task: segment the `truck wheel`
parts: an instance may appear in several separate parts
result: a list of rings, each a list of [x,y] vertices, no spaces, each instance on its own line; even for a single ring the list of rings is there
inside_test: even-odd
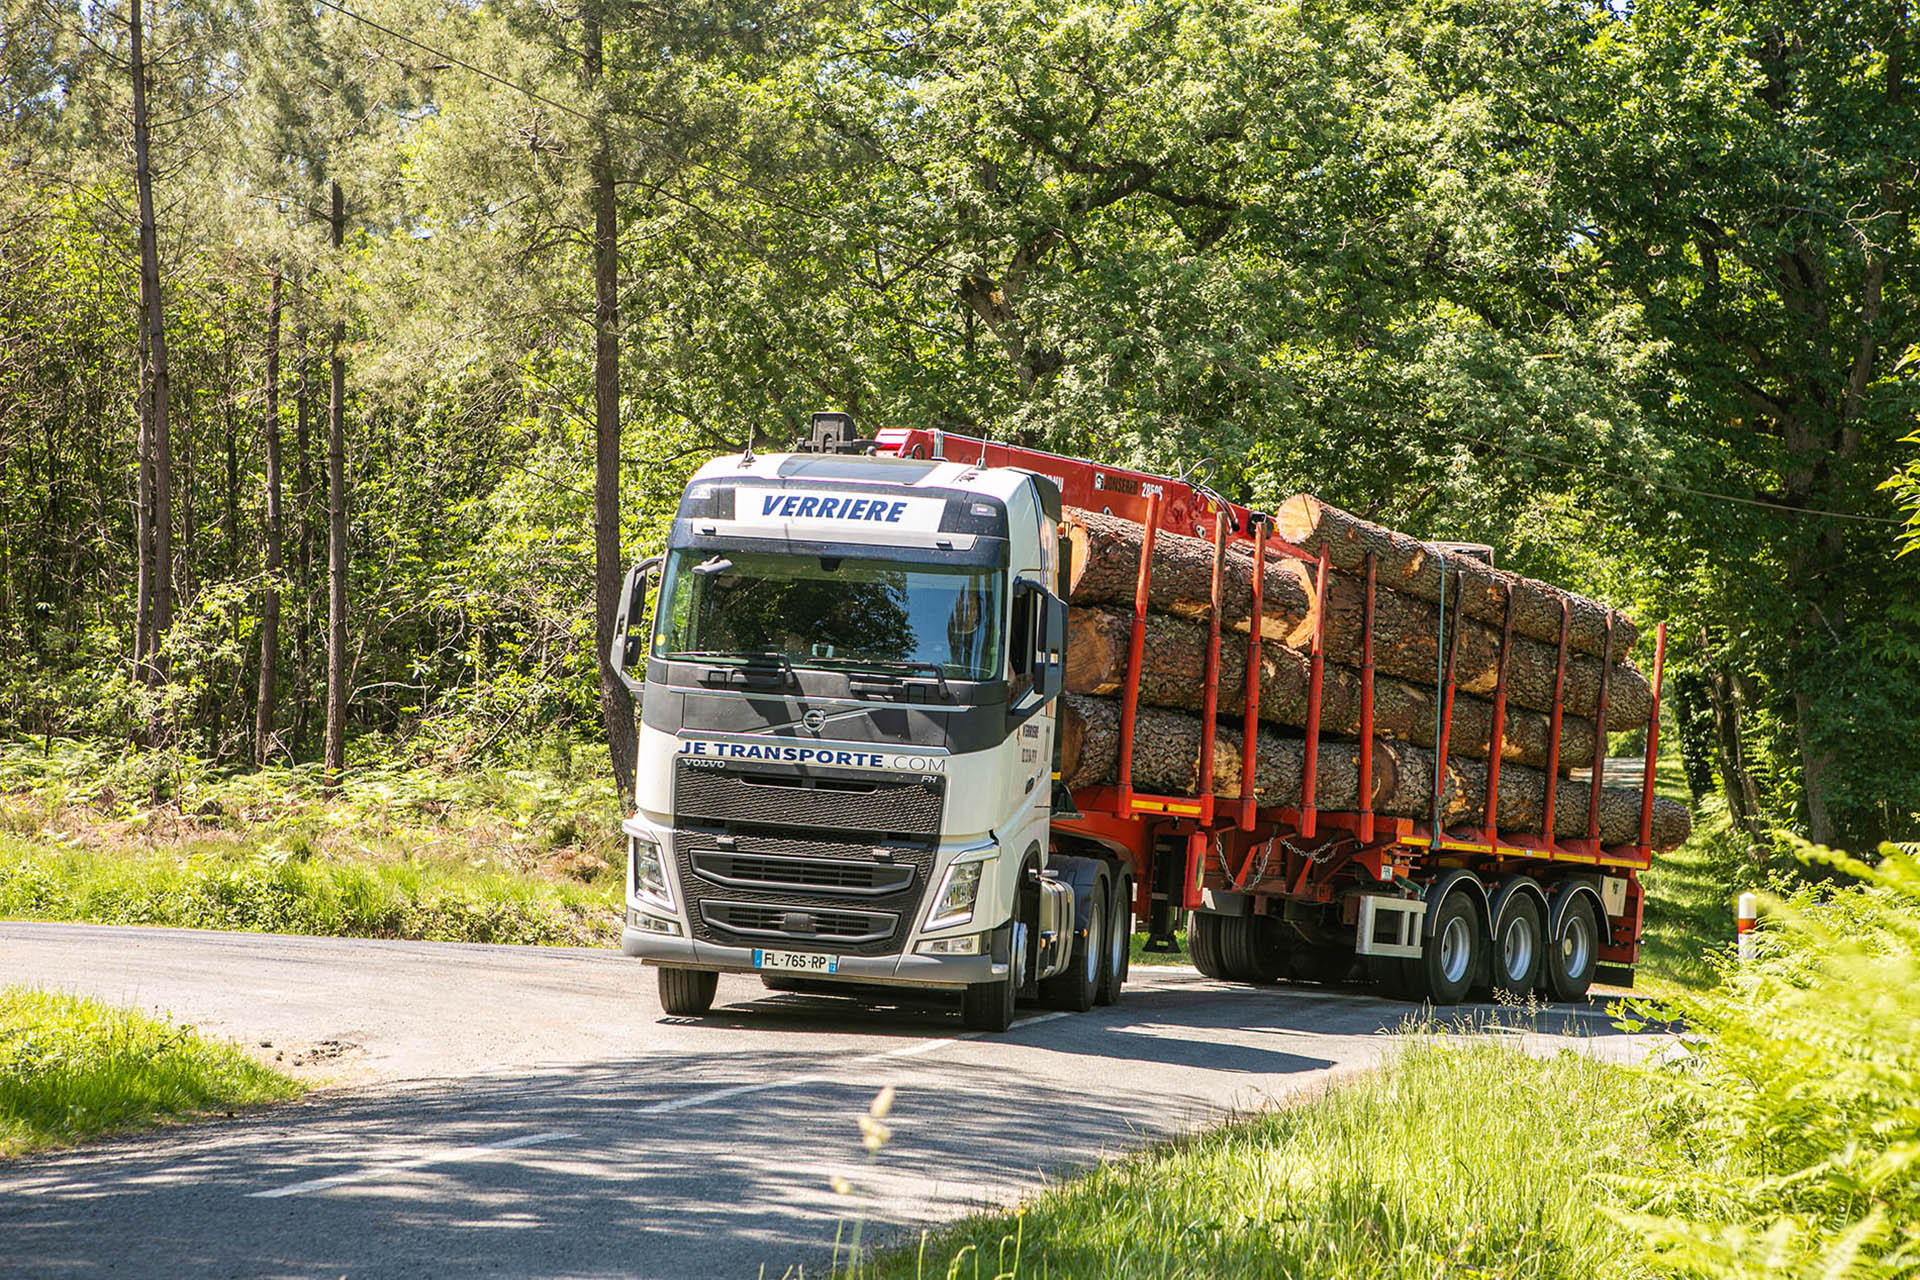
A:
[[[1108,931],[1108,959],[1095,998],[1096,1004],[1106,1006],[1116,1002],[1129,971],[1133,924],[1131,901],[1125,881],[1114,883]]]
[[[1517,891],[1507,900],[1492,946],[1493,991],[1512,998],[1525,999],[1537,986],[1545,957],[1544,928],[1538,904],[1528,891]]]
[[[1417,998],[1409,982],[1409,966],[1418,963],[1401,957],[1367,956],[1366,961],[1366,972],[1369,979],[1377,986],[1380,995],[1386,998],[1400,1000]]]
[[[1600,938],[1600,931],[1591,902],[1584,893],[1569,902],[1561,917],[1555,938],[1547,950],[1546,961],[1547,985],[1554,1001],[1579,1001],[1585,998],[1594,979]]]
[[[718,972],[667,967],[660,967],[658,971],[658,985],[660,1001],[666,1014],[674,1016],[698,1016],[706,1013],[711,1009],[717,989]]]
[[[1486,946],[1486,939],[1473,903],[1465,893],[1448,893],[1435,914],[1432,933],[1426,940],[1422,957],[1411,966],[1418,985],[1413,994],[1444,1006],[1457,1004],[1465,997],[1480,969]]]
[[[963,1024],[968,1030],[998,1033],[1006,1030],[1012,1025],[1015,1015],[1016,981],[1011,972],[1007,978],[981,983],[971,984],[964,988],[962,996],[962,1010]]]
[[[1103,872],[1094,881],[1086,929],[1075,938],[1070,962],[1066,970],[1041,984],[1042,1001],[1050,1008],[1073,1012],[1083,1012],[1093,1007],[1109,958],[1106,943],[1109,922],[1108,881]]]
[[[1189,916],[1187,942],[1190,957],[1201,974],[1215,980],[1228,977],[1221,948],[1221,931],[1222,917],[1206,912],[1195,911]]]
[[[1259,984],[1277,982],[1287,971],[1287,953],[1279,941],[1277,926],[1266,917],[1247,915],[1223,919],[1220,932],[1227,974],[1234,980]]]

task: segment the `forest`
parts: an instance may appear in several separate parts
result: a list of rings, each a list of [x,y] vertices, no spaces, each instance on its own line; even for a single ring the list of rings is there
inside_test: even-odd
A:
[[[373,761],[469,764],[548,738],[603,743],[630,759],[635,708],[602,660],[623,565],[657,549],[685,476],[714,453],[788,445],[817,408],[850,410],[863,427],[933,426],[1184,475],[1267,509],[1301,490],[1417,536],[1492,543],[1503,565],[1597,596],[1670,633],[1668,700],[1695,799],[1719,792],[1735,829],[1866,849],[1920,828],[1920,603],[1906,541],[1920,526],[1919,111],[1908,0],[1383,0],[1093,0],[1066,6],[1027,0],[511,0],[0,0],[0,739],[136,744],[230,767],[312,762],[330,778]]]

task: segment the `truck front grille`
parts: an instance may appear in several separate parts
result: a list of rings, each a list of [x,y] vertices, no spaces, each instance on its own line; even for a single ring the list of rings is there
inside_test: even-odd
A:
[[[888,939],[895,931],[899,920],[897,913],[814,908],[796,909],[778,905],[715,900],[701,902],[701,917],[711,927],[749,943],[776,940],[804,943],[862,944]]]
[[[866,896],[896,893],[910,886],[916,873],[913,866],[899,863],[800,857],[772,857],[755,854],[696,850],[688,855],[696,875],[726,887],[812,891],[838,891]]]
[[[944,779],[937,776],[843,779],[805,776],[795,771],[721,769],[680,761],[675,774],[673,852],[695,939],[726,946],[791,944],[799,949],[872,956],[899,953],[928,891],[944,804]]]

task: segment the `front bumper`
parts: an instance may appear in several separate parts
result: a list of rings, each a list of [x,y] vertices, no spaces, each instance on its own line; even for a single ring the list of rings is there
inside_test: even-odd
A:
[[[928,988],[954,989],[1007,976],[1008,966],[1004,961],[996,963],[990,955],[964,956],[933,956],[912,954],[864,957],[839,955],[838,968],[830,980]],[[636,929],[630,925],[623,928],[621,951],[651,964],[725,972],[763,972],[753,965],[753,949],[730,947]]]

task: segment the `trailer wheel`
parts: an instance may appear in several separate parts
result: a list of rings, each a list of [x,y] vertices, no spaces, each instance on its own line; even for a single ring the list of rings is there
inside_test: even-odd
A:
[[[666,1014],[674,1016],[697,1016],[705,1014],[711,1009],[717,990],[718,972],[661,966],[658,970],[658,986],[660,1001]]]
[[[1212,913],[1197,911],[1189,916],[1187,939],[1188,950],[1195,967],[1206,977],[1223,980],[1228,976],[1221,947],[1222,917]]]
[[[1289,958],[1284,944],[1280,942],[1277,924],[1264,916],[1247,915],[1222,919],[1220,933],[1227,975],[1234,980],[1260,984],[1275,983],[1287,973]]]
[[[1523,999],[1532,993],[1538,983],[1545,956],[1544,929],[1539,906],[1529,892],[1521,891],[1513,894],[1506,903],[1493,942],[1491,953],[1494,992]]]
[[[1419,963],[1401,957],[1367,956],[1366,961],[1366,972],[1368,977],[1378,988],[1381,995],[1386,998],[1400,1000],[1417,998],[1409,977],[1409,968]]]
[[[1427,998],[1437,1005],[1455,1005],[1464,998],[1480,971],[1487,943],[1479,915],[1467,893],[1448,893],[1434,916],[1432,932],[1426,939],[1422,957],[1410,966],[1417,985],[1411,993],[1415,998]]]
[[[1594,979],[1601,933],[1591,903],[1584,893],[1567,904],[1561,916],[1556,934],[1546,956],[1547,985],[1553,998],[1558,1001],[1579,1001],[1585,998]]]
[[[1133,925],[1131,901],[1126,882],[1122,880],[1113,883],[1108,934],[1108,958],[1095,998],[1096,1004],[1106,1006],[1116,1003],[1129,972]]]
[[[1093,1008],[1110,959],[1106,944],[1109,922],[1109,881],[1103,871],[1094,881],[1085,930],[1076,935],[1069,965],[1064,971],[1040,984],[1042,1000],[1051,1008],[1073,1012],[1083,1012]]]

